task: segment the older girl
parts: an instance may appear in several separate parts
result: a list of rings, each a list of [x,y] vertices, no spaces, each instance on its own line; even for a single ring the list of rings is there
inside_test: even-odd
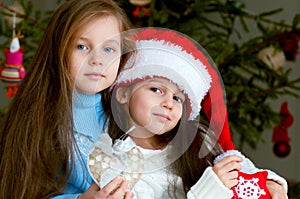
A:
[[[36,199],[48,198],[56,195],[63,194],[60,198],[76,198],[87,190],[91,186],[92,193],[88,192],[92,196],[97,195],[105,198],[110,187],[100,190],[95,186],[84,165],[87,153],[90,149],[90,143],[99,140],[99,135],[103,128],[104,119],[101,115],[107,106],[102,106],[108,93],[107,89],[113,82],[127,60],[129,49],[132,44],[123,32],[131,29],[131,25],[123,11],[113,0],[69,0],[64,3],[54,14],[50,21],[30,66],[28,72],[11,104],[9,109],[1,126],[0,137],[0,199],[21,199],[25,198]],[[115,197],[122,196],[126,181],[119,191],[115,191]],[[111,183],[112,185],[122,182],[117,179]]]

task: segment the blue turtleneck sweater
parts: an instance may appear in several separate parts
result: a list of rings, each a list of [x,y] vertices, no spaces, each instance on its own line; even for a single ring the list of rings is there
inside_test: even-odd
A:
[[[101,94],[91,95],[86,95],[75,93],[77,94],[73,94],[73,99],[74,107],[73,105],[74,128],[75,136],[78,146],[79,152],[76,156],[74,168],[68,181],[68,184],[64,192],[64,195],[53,197],[56,199],[74,199],[84,192],[90,187],[93,182],[91,177],[88,172],[87,165],[86,165],[88,154],[92,148],[92,144],[96,141],[100,141],[100,134],[103,130],[104,122],[105,118],[103,109],[101,101]]]

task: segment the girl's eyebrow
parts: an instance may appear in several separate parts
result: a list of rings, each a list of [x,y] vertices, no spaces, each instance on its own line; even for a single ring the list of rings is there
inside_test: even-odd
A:
[[[84,40],[89,40],[87,36],[86,38],[84,35],[82,35],[77,38]]]
[[[78,38],[78,42],[79,41],[89,42],[89,39],[87,37],[81,36]]]
[[[112,43],[118,46],[120,46],[120,41],[119,41],[115,39],[109,39],[104,41],[100,44],[108,44]],[[90,42],[90,39],[89,38],[84,36],[80,36],[78,40],[81,40],[86,42]],[[98,45],[101,43],[97,44]]]
[[[149,79],[149,83],[154,83],[159,84],[165,86],[165,83],[161,81],[158,79]],[[170,81],[170,83],[175,85],[178,86],[176,84]]]
[[[157,79],[149,79],[149,82],[153,83],[157,83],[164,84],[161,82]]]
[[[114,43],[119,46],[120,45],[120,41],[119,41],[115,39],[109,39],[107,40],[106,40],[103,42],[104,44],[109,43]]]

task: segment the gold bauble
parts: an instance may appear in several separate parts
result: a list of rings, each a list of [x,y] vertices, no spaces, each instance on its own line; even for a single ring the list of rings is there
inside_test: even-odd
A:
[[[257,57],[263,62],[270,68],[276,71],[279,70],[283,69],[284,65],[285,65],[286,59],[283,51],[279,49],[275,49],[273,46],[269,46],[269,47],[264,48],[258,53]]]

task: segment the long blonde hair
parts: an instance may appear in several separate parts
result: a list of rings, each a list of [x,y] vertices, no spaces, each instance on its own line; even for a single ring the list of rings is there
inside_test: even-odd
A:
[[[30,66],[27,70],[27,74],[20,86],[18,92],[13,99],[1,125],[0,136],[0,199],[21,199],[25,198],[34,199],[48,198],[58,194],[66,183],[73,165],[69,165],[69,161],[74,159],[73,155],[76,145],[73,133],[72,98],[72,81],[70,75],[70,67],[69,60],[71,53],[70,47],[74,45],[74,39],[78,31],[86,22],[99,17],[108,16],[114,16],[119,20],[120,28],[120,32],[132,29],[131,24],[123,10],[117,4],[111,0],[69,0],[60,7],[54,14],[50,21]],[[124,37],[122,48],[123,52],[128,52],[127,48],[132,44]],[[119,71],[127,60],[127,54],[123,54]]]

